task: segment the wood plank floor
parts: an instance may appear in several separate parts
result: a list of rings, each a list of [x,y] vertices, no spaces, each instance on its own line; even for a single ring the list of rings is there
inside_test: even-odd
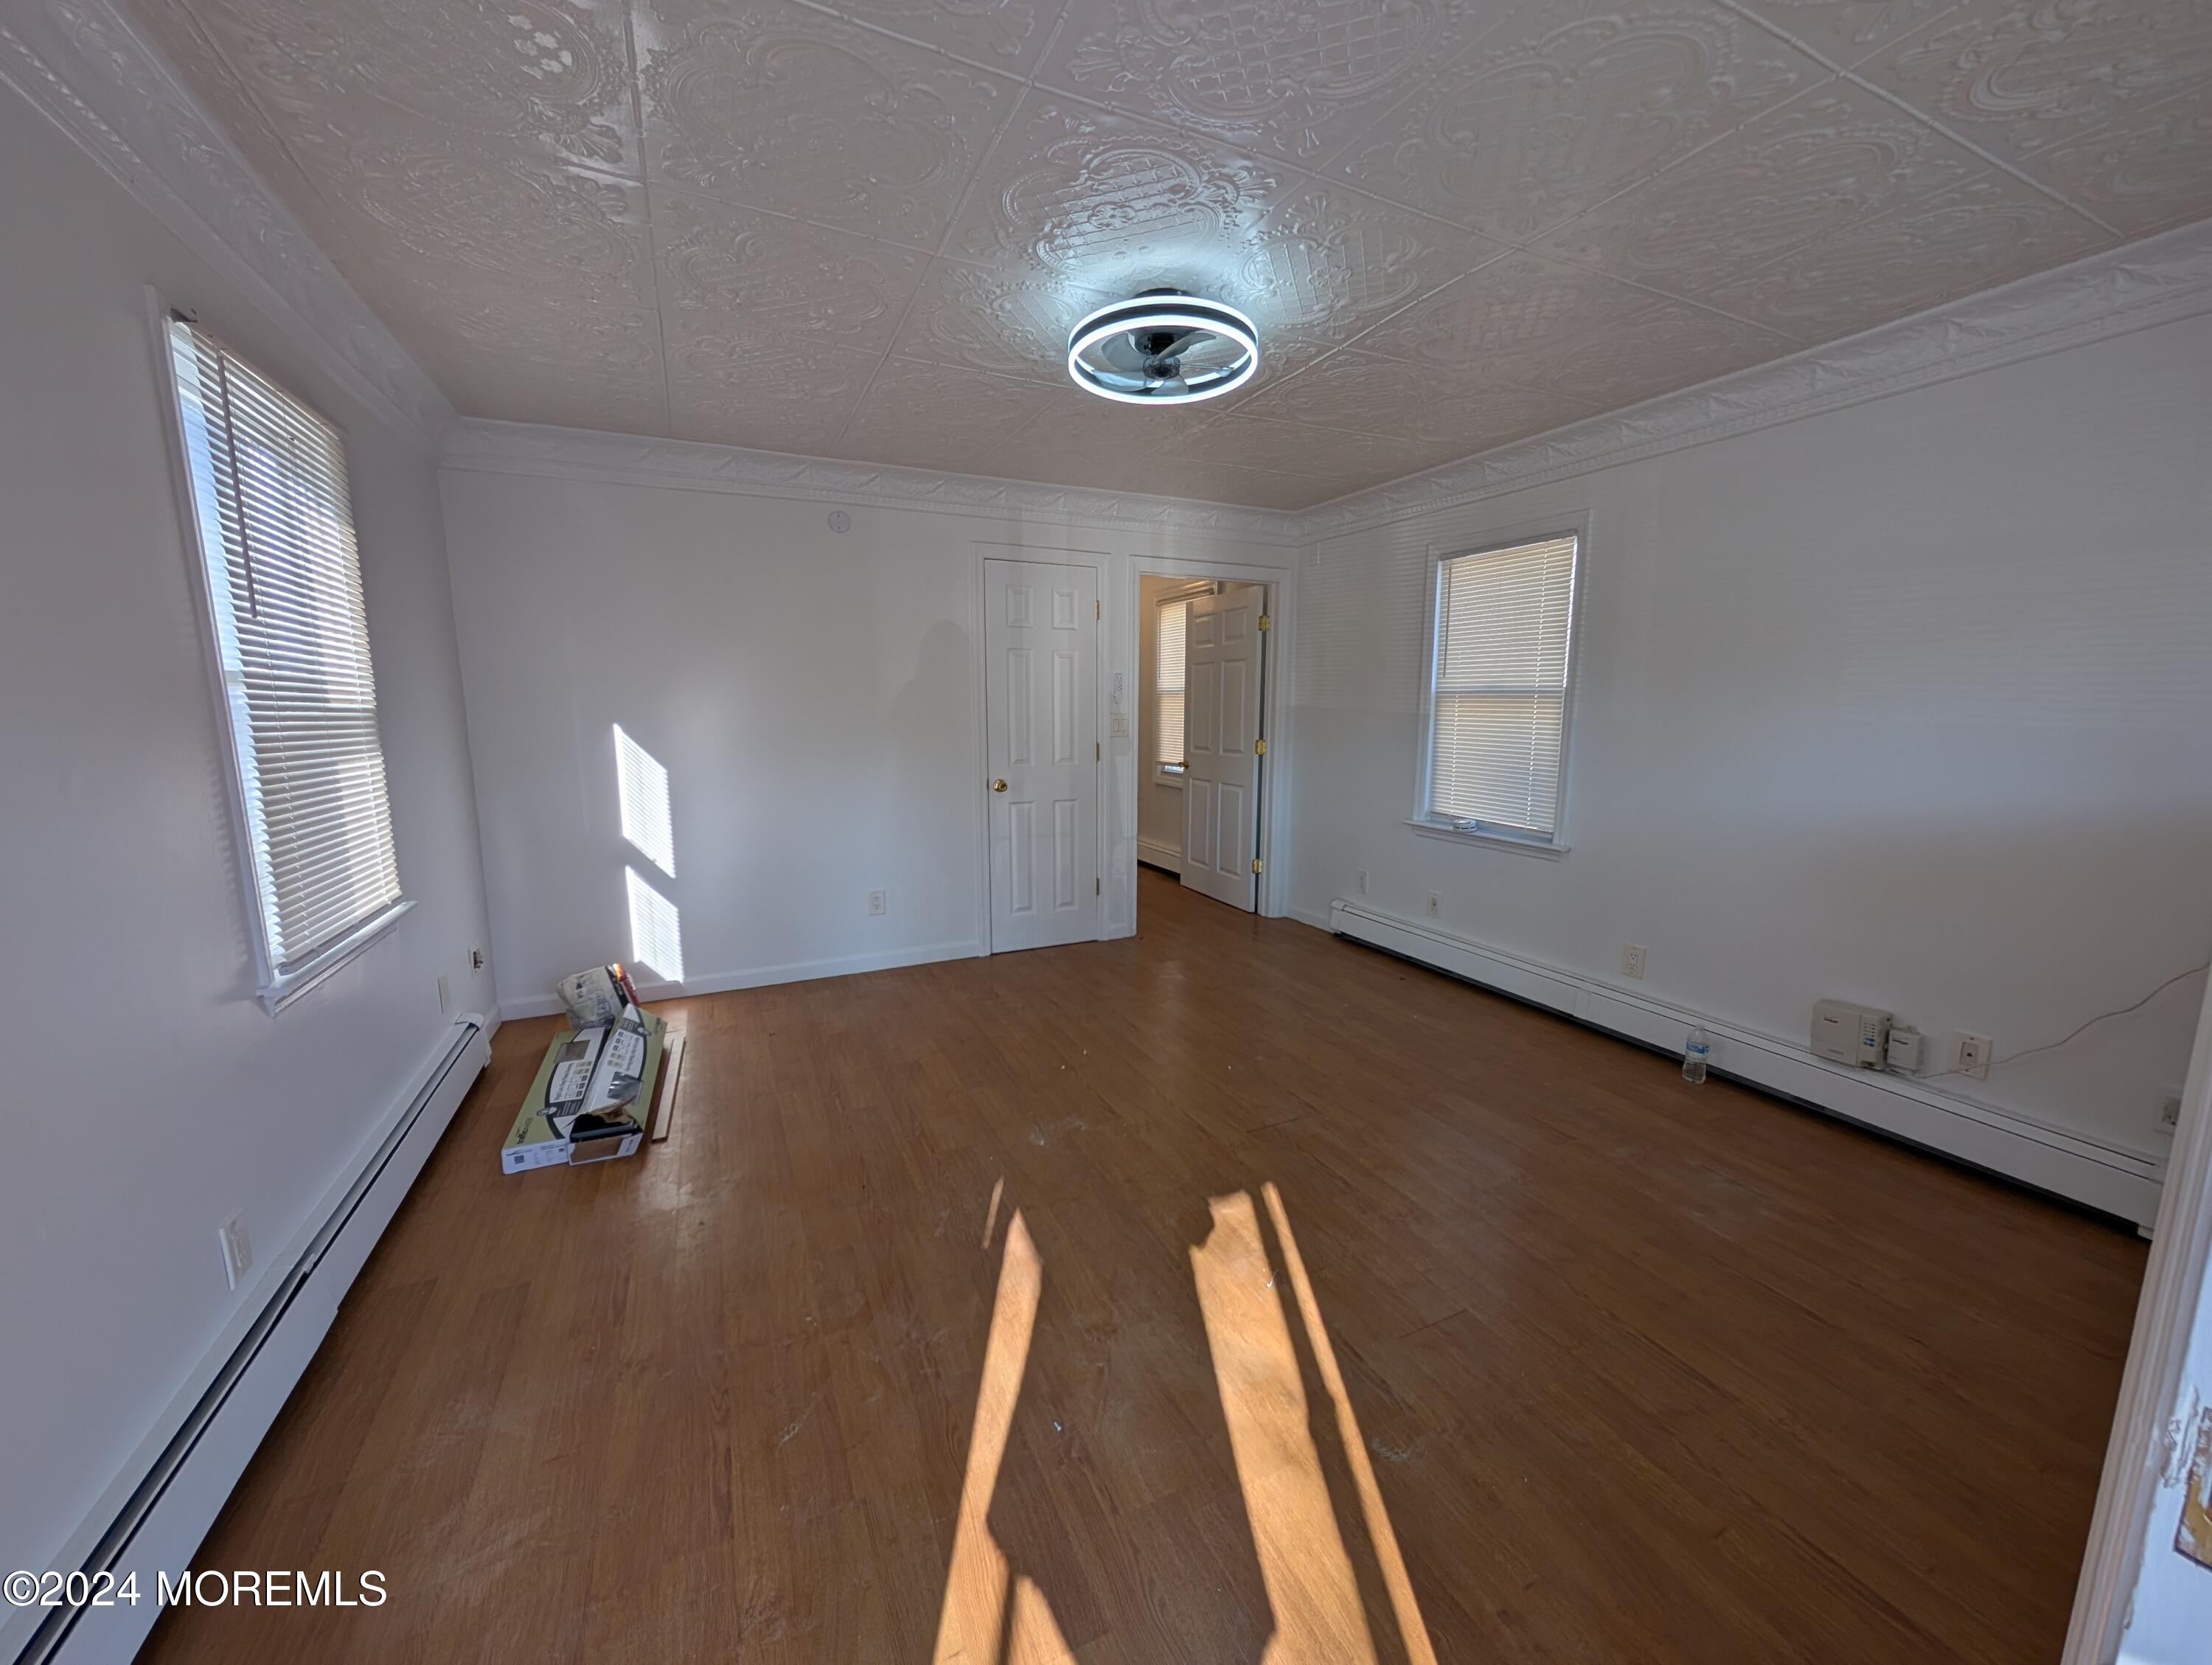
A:
[[[1291,923],[1240,916],[1146,873],[1137,939],[672,1002],[690,1039],[674,1138],[636,1161],[502,1177],[495,1152],[552,1024],[514,1023],[195,1565],[384,1571],[380,1609],[173,1612],[148,1647],[155,1661],[915,1662],[1352,1665],[1491,1661],[2035,1661],[2057,1658],[2145,1254],[2133,1235],[1722,1082],[1687,1087],[1673,1063]]]

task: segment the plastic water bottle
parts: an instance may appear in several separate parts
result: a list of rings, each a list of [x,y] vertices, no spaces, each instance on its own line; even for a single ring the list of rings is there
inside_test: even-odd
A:
[[[1687,1083],[1700,1084],[1705,1080],[1711,1047],[1709,1038],[1701,1026],[1693,1026],[1686,1036],[1682,1066],[1683,1079]]]

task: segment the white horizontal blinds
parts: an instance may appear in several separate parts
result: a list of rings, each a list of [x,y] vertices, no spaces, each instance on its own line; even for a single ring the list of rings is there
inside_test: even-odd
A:
[[[400,899],[374,678],[341,434],[194,325],[176,319],[170,331],[179,392],[270,969],[281,976]]]
[[[1162,605],[1158,610],[1158,663],[1156,688],[1158,698],[1156,762],[1178,767],[1184,762],[1185,734],[1186,644],[1188,605],[1185,601]]]
[[[1435,818],[1472,821],[1549,838],[1557,831],[1572,597],[1578,539],[1568,535],[1449,558],[1439,564],[1433,725],[1428,813]]]

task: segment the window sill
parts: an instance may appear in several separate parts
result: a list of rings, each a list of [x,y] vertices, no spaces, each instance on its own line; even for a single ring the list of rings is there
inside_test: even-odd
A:
[[[415,906],[412,899],[402,898],[374,915],[303,965],[280,975],[261,987],[258,995],[265,1010],[274,1017],[391,931],[399,919]]]
[[[1419,818],[1408,818],[1405,823],[1419,836],[1452,842],[1510,850],[1515,853],[1556,860],[1568,853],[1570,846],[1505,833],[1466,829]]]
[[[1157,785],[1182,789],[1186,777],[1183,772],[1173,772],[1156,768],[1153,779]]]

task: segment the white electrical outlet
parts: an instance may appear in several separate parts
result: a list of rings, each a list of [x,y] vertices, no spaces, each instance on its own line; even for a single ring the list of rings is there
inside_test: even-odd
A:
[[[447,975],[441,973],[436,977],[439,1011],[441,1016],[450,1012],[450,995]]]
[[[228,1287],[234,1291],[252,1264],[252,1250],[250,1235],[241,1210],[233,1213],[218,1227],[218,1238]]]
[[[866,911],[869,916],[882,916],[887,914],[887,898],[885,890],[879,889],[869,890],[866,899]]]
[[[1966,1031],[1957,1031],[1954,1042],[1954,1072],[1979,1079],[1987,1079],[1993,1054],[1993,1043],[1989,1036]]]
[[[2170,1134],[2177,1131],[2181,1105],[2181,1093],[2179,1088],[2169,1087],[2163,1091],[2160,1102],[2160,1131]]]
[[[1441,907],[1440,893],[1430,892],[1427,896],[1426,912],[1430,917],[1440,917]]]
[[[1622,969],[1625,975],[1631,979],[1639,980],[1644,977],[1645,968],[1645,949],[1642,945],[1626,944],[1622,946]]]
[[[1356,876],[1356,883],[1357,893],[1363,896],[1369,894],[1370,887],[1370,874],[1368,870],[1359,870]]]

